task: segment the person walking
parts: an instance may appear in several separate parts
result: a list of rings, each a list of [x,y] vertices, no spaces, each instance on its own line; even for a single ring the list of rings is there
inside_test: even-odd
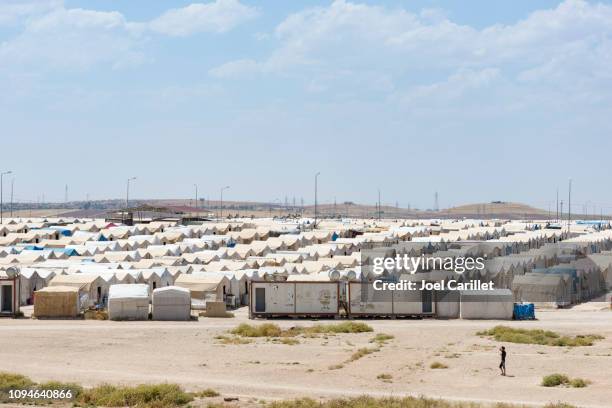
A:
[[[505,367],[506,361],[506,354],[507,354],[504,346],[503,345],[500,349],[501,357],[501,361],[499,367],[501,371],[501,375],[504,376],[506,376],[506,365]]]

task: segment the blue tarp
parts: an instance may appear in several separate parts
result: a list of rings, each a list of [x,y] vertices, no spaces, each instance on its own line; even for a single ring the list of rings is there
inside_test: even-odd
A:
[[[514,320],[535,320],[535,309],[533,303],[515,303],[514,306],[513,316]]]

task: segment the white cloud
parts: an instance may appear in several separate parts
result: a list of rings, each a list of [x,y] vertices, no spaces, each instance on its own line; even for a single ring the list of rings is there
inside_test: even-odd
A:
[[[186,36],[203,32],[223,33],[228,31],[240,24],[257,16],[258,14],[257,10],[251,7],[244,5],[237,0],[215,0],[214,2],[203,4],[199,3],[195,3],[182,8],[170,10],[153,20],[149,24],[149,28],[155,32],[172,36]]]
[[[470,26],[455,23],[439,12],[427,10],[417,15],[401,9],[390,9],[338,0],[328,6],[308,9],[288,16],[275,30],[278,46],[268,57],[250,64],[251,69],[259,72],[288,73],[309,75],[324,70],[379,71],[398,76],[424,70],[449,70],[449,74],[465,69],[481,69],[498,66],[509,72],[528,70],[547,65],[560,55],[579,62],[584,56],[598,54],[610,55],[610,38],[612,34],[612,6],[590,3],[580,0],[568,0],[553,9],[534,12],[522,21],[507,25],[495,25],[479,30]],[[602,73],[601,63],[591,57],[588,69]],[[567,69],[565,64],[556,64],[555,71]]]
[[[243,59],[241,60],[231,61],[227,63],[212,69],[208,73],[214,77],[221,78],[237,77],[245,75],[249,75],[256,71],[260,70],[260,68],[255,60],[249,59]]]
[[[5,0],[0,3],[0,26],[5,25],[11,25],[16,24],[23,20],[24,18],[43,13],[59,8],[63,7],[63,0],[38,0],[25,2],[23,1]]]
[[[255,9],[243,5],[237,0],[218,0],[208,3],[195,3],[180,9],[173,9],[150,21],[144,22],[128,21],[123,14],[117,11],[101,11],[78,8],[68,8],[59,0],[35,0],[28,2],[13,2],[0,4],[0,24],[19,26],[20,30],[0,44],[0,68],[15,67],[19,70],[30,68],[39,71],[54,69],[79,70],[102,64],[115,68],[137,65],[149,59],[143,50],[143,44],[149,40],[152,34],[183,36],[203,32],[223,33],[258,14]]]

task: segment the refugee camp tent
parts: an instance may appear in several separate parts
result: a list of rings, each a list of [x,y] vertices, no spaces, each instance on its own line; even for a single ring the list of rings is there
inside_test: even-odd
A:
[[[95,274],[91,274],[79,273],[81,274],[61,275],[55,276],[49,283],[50,286],[69,286],[77,288],[79,291],[79,303],[84,306],[89,306],[102,303],[107,299],[109,286],[101,277]]]
[[[153,320],[167,320],[177,321],[190,320],[191,316],[191,294],[189,289],[176,286],[168,286],[153,290],[152,301],[152,314]]]
[[[35,292],[34,301],[34,309],[33,313],[36,318],[54,318],[56,317],[71,318],[77,317],[80,312],[79,288],[71,286],[50,286]]]
[[[462,319],[481,319],[504,320],[512,319],[514,302],[511,289],[494,289],[492,290],[464,290],[460,292],[460,315]]]
[[[192,308],[205,308],[206,301],[225,301],[225,294],[229,292],[230,282],[226,275],[207,272],[202,273],[183,274],[177,278],[175,285],[181,287],[191,290]]]
[[[149,313],[149,286],[146,284],[116,284],[109,287],[108,310],[109,319],[114,320],[147,320]]]
[[[513,278],[512,290],[515,301],[522,302],[550,303],[559,306],[566,306],[571,304],[572,294],[572,284],[568,275],[558,274],[551,274],[530,273]]]

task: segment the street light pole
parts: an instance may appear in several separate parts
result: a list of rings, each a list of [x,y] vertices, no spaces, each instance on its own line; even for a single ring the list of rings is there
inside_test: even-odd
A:
[[[196,216],[198,212],[198,185],[196,184],[194,184],[195,190],[195,202]]]
[[[569,181],[568,198],[568,239],[569,237],[569,236],[571,228],[571,192],[572,184],[572,180],[570,177]]]
[[[14,176],[11,180],[11,190],[10,213],[11,219],[13,216],[13,201],[14,183]]]
[[[220,194],[220,204],[221,208],[220,213],[220,219],[224,218],[223,217],[223,191],[230,188],[230,186],[226,186],[222,188],[221,187]]]
[[[320,175],[320,171],[315,174],[315,199],[314,218],[314,222],[313,229],[316,228],[318,211],[318,176]]]
[[[3,175],[7,175],[12,173],[12,171],[6,171],[1,173],[0,174],[0,224],[4,223],[3,222]]]
[[[380,221],[381,217],[381,193],[379,188],[378,190],[378,221]]]
[[[137,179],[135,178],[137,177],[132,177],[127,179],[126,197],[126,211],[128,210],[129,206],[129,194],[130,182]]]

